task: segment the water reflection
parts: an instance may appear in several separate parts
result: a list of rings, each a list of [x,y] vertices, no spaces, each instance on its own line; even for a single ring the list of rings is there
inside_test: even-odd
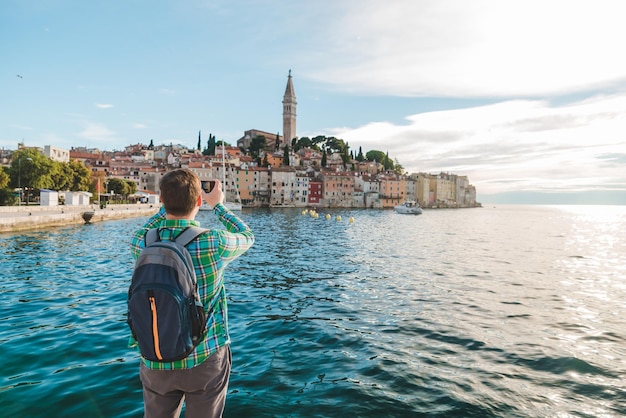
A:
[[[615,210],[612,219],[578,208],[500,207],[468,210],[432,210],[419,217],[402,216],[389,211],[332,211],[330,220],[303,216],[298,209],[242,211],[258,238],[254,248],[230,265],[226,275],[235,363],[226,416],[341,416],[348,409],[357,416],[578,416],[623,415],[621,377],[626,373],[624,284],[626,209]],[[127,241],[144,219],[127,220],[0,237],[0,258],[5,274],[0,286],[0,346],[5,357],[13,359],[1,372],[0,401],[7,416],[50,416],[50,410],[63,411],[64,416],[141,416],[141,397],[136,354],[126,348],[125,297],[132,267]],[[210,213],[199,215],[204,226],[216,225]]]

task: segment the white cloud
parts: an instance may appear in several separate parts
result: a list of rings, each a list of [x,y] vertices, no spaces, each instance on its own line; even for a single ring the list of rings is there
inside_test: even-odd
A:
[[[301,66],[307,78],[334,85],[338,88],[368,94],[383,94],[407,96],[490,97],[531,96],[598,89],[626,81],[626,58],[620,52],[626,32],[622,17],[626,11],[626,4],[618,0],[580,1],[554,0],[549,1],[537,0],[514,1],[480,0],[454,2],[434,0],[388,0],[383,8],[376,0],[365,0],[354,3],[335,19],[331,19],[306,56],[311,60]]]
[[[135,129],[145,129],[147,126],[145,124],[141,123],[135,123],[131,126]]]
[[[78,137],[84,138],[93,142],[94,143],[106,144],[111,142],[111,140],[114,140],[116,133],[107,128],[105,125],[98,123],[88,122],[85,127],[82,131],[78,133]]]
[[[33,128],[29,126],[25,126],[21,125],[10,124],[9,127],[14,128],[20,130],[28,131],[33,130]]]
[[[101,104],[97,103],[94,105],[98,108],[103,109],[107,109],[112,108],[115,106],[111,104]]]
[[[421,171],[435,173],[442,171],[468,176],[482,193],[530,190],[556,191],[563,190],[584,190],[620,187],[626,189],[626,171],[623,166],[626,159],[626,141],[622,135],[626,130],[626,93],[612,96],[601,96],[564,106],[552,106],[546,101],[516,100],[474,108],[423,113],[407,117],[409,125],[396,125],[388,123],[376,123],[350,130],[336,130],[333,134],[351,143],[359,143],[365,150],[378,149],[396,158],[410,172]]]

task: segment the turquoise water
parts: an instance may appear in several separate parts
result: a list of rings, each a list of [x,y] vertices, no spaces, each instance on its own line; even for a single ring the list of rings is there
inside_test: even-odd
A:
[[[244,210],[242,216],[255,232],[258,241],[249,252],[230,266],[227,275],[234,364],[226,410],[226,417],[435,417],[606,417],[626,415],[626,305],[626,207],[499,206],[479,209],[426,211],[420,216],[399,215],[389,211],[331,211],[332,219],[304,217],[299,210]],[[0,350],[4,364],[0,371],[0,417],[139,417],[143,413],[137,355],[126,347],[125,301],[132,263],[127,244],[130,234],[145,220],[140,218],[0,236],[2,279],[0,286]],[[199,214],[204,226],[216,226],[210,213]]]

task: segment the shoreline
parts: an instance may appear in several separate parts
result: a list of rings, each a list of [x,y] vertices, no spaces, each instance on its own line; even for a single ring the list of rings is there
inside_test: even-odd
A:
[[[97,204],[69,206],[0,206],[0,233],[8,233],[43,229],[53,227],[58,227],[84,224],[112,220],[116,220],[134,217],[151,216],[159,209],[160,205],[141,204],[112,204],[102,209]],[[466,207],[426,207],[422,209],[461,209]],[[287,206],[277,206],[272,209],[303,209],[303,207]],[[367,208],[353,208],[337,207],[333,208],[319,207],[315,210],[330,209],[369,209]],[[94,212],[88,223],[82,215],[87,212]],[[393,208],[380,208],[380,210],[391,209]],[[479,207],[483,206],[474,206],[466,208]]]
[[[20,206],[0,207],[0,233],[8,233],[43,229],[51,227],[71,226],[104,221],[123,219],[132,217],[151,216],[159,209],[159,205],[145,204],[123,204],[121,205],[109,205],[102,209],[97,205],[57,206],[50,207],[34,206]],[[87,222],[82,215],[87,212],[92,212],[93,216]]]

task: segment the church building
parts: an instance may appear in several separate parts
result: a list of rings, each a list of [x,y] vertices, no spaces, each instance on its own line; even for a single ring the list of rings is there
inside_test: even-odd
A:
[[[268,144],[274,144],[274,141],[278,140],[281,148],[288,144],[291,148],[291,140],[297,137],[296,130],[296,107],[297,103],[292,79],[291,70],[289,70],[288,78],[283,100],[283,134],[281,135],[255,129],[251,129],[244,132],[244,136],[237,140],[237,146],[246,150],[250,146],[252,139],[257,136],[264,136]]]
[[[297,105],[295,93],[292,80],[291,70],[289,70],[288,80],[283,100],[283,148],[285,144],[291,145],[292,139],[296,138],[296,105]]]

